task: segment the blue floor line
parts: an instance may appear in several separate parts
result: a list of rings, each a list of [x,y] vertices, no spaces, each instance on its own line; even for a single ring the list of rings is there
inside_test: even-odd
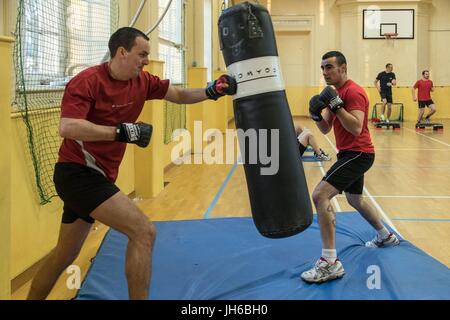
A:
[[[223,182],[220,188],[212,202],[204,214],[203,218],[205,219],[209,219],[212,211],[221,195],[234,172],[237,166],[237,160],[228,174],[226,178]]]

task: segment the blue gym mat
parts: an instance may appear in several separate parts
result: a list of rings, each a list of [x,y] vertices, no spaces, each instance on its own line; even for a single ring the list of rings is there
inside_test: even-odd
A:
[[[208,300],[212,299],[229,300],[295,300],[318,299],[322,300],[377,299],[450,299],[450,273],[447,267],[403,239],[400,246],[380,249],[366,248],[363,244],[374,236],[374,231],[360,215],[355,213],[337,213],[336,248],[346,271],[344,278],[321,284],[308,284],[300,280],[300,273],[310,268],[321,253],[321,245],[319,228],[315,217],[314,223],[304,232],[292,237],[280,239],[266,239],[258,233],[251,218],[223,218],[183,221],[155,222],[158,232],[153,258],[153,271],[149,298],[160,300]],[[111,229],[107,234],[77,295],[77,299],[129,299],[124,268],[127,237]]]
[[[318,159],[317,161],[313,155],[305,155],[303,156],[302,157],[302,161],[305,162],[319,162]]]

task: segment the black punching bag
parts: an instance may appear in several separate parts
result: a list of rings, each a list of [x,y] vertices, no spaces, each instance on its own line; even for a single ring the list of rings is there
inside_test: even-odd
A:
[[[243,158],[245,172],[254,222],[259,232],[264,236],[270,238],[279,238],[292,236],[306,229],[312,222],[312,209],[292,117],[287,101],[280,66],[272,23],[268,11],[262,6],[245,2],[224,10],[219,19],[219,34],[220,44],[229,75],[235,76],[237,83],[237,93],[233,96],[234,114],[240,148]],[[267,162],[267,157],[261,158],[261,151],[272,158],[271,164]],[[249,132],[256,132],[257,142],[251,140]],[[263,145],[267,145],[267,150],[260,150]],[[274,158],[278,157],[278,166]],[[247,133],[239,135],[239,131]]]

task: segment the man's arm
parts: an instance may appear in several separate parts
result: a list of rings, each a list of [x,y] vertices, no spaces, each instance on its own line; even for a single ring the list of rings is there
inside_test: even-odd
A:
[[[191,104],[200,102],[208,99],[205,92],[205,89],[201,88],[181,88],[175,87],[170,85],[164,99],[171,102],[179,104]]]
[[[393,75],[393,79],[391,81],[391,86],[395,86],[396,84],[396,77],[394,73]]]
[[[326,134],[330,132],[332,128],[333,116],[333,115],[329,109],[328,108],[324,110],[323,118],[322,121],[318,122],[316,122],[316,124],[320,131],[324,134]]]
[[[114,141],[116,133],[116,127],[112,126],[108,126],[98,125],[84,119],[65,118],[61,118],[60,123],[59,129],[59,133],[61,137],[74,140],[87,141]]]
[[[416,88],[414,85],[412,88],[412,97],[413,101],[417,101],[416,94]]]
[[[339,97],[338,93],[334,87],[330,86],[326,86],[322,91],[319,96],[321,100],[327,105],[328,105],[326,122],[330,125],[330,121],[334,119],[335,115],[341,123],[344,128],[354,136],[359,136],[362,131],[365,114],[360,108],[359,104],[363,104],[365,101],[360,95],[356,95],[352,98],[348,97],[352,102],[352,110],[348,111],[344,109],[344,101]],[[325,129],[324,127],[320,130]]]
[[[363,126],[364,117],[365,115],[363,111],[359,110],[352,110],[349,112],[344,109],[345,108],[341,108],[337,110],[336,115],[339,120],[344,128],[353,135],[355,136],[359,136],[361,134]]]
[[[379,81],[377,78],[374,82],[374,86],[376,87],[378,92],[380,92],[381,88],[380,90]]]
[[[99,141],[116,141],[126,143],[136,144],[140,147],[147,147],[151,139],[153,129],[151,125],[142,122],[136,123],[122,123],[115,127],[113,126],[108,126],[98,125],[84,119],[65,118],[61,118],[59,129],[60,136],[68,139],[88,142]]]
[[[169,86],[168,90],[164,99],[174,103],[181,104],[191,104],[200,102],[209,99],[216,100],[221,97],[225,95],[234,95],[237,89],[237,85],[236,80],[232,77],[227,75],[223,75],[216,80],[208,84],[207,88],[181,88]]]

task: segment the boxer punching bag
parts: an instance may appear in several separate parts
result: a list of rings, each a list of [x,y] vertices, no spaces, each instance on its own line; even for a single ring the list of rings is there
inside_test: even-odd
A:
[[[268,11],[262,6],[246,2],[225,9],[219,18],[219,34],[220,44],[229,75],[234,76],[237,82],[237,91],[233,98],[234,114],[240,148],[243,160],[253,219],[258,231],[264,236],[270,238],[279,238],[292,236],[306,229],[312,222],[312,208],[292,117],[287,101],[280,66],[272,23]],[[258,154],[248,134],[240,136],[239,131],[247,132],[251,130],[256,131]],[[261,156],[261,145],[267,144],[267,153],[273,161],[269,165]],[[270,169],[276,161],[274,157],[278,157],[278,167]]]

